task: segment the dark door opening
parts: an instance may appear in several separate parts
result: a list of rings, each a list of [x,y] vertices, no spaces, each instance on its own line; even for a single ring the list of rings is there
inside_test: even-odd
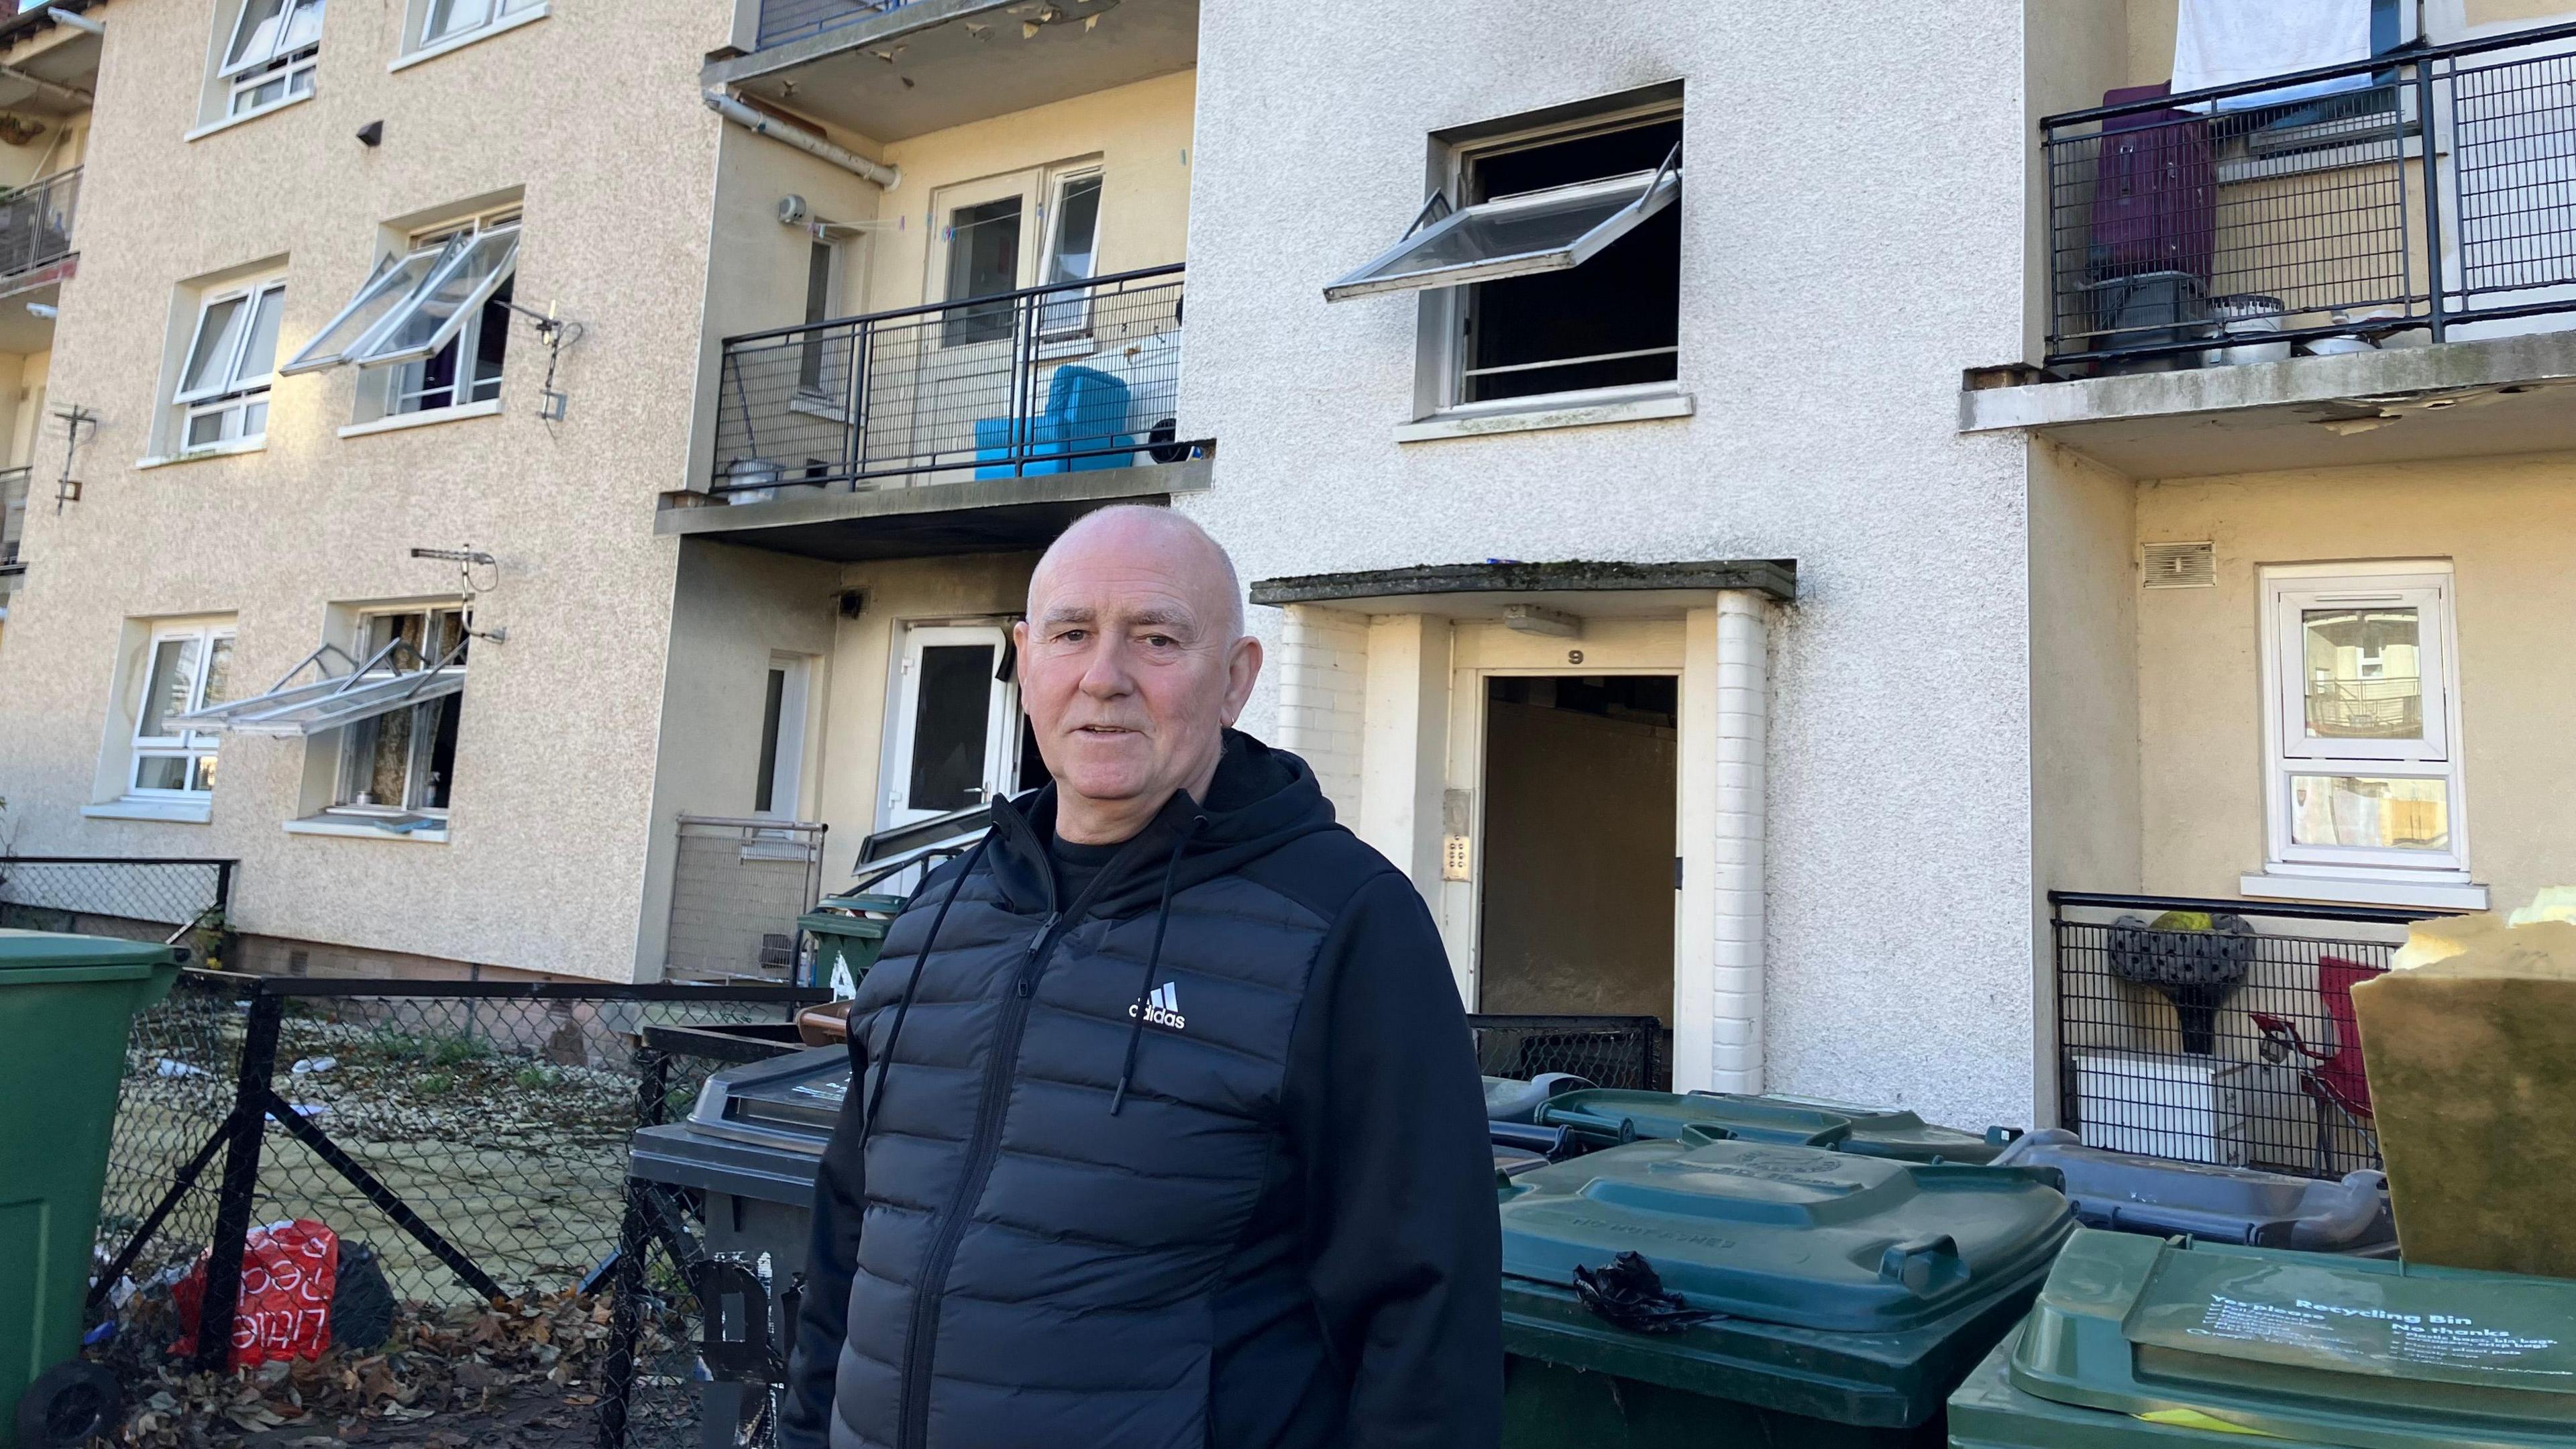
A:
[[[1668,1084],[1672,1019],[1677,826],[1678,680],[1669,674],[1489,678],[1486,720],[1477,1010],[1487,1013],[1654,1016],[1662,1025],[1658,1075]]]

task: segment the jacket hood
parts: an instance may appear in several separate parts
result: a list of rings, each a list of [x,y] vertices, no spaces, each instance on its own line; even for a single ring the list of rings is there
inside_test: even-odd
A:
[[[1171,880],[1175,890],[1224,875],[1304,835],[1336,828],[1334,813],[1311,767],[1299,756],[1227,728],[1218,768],[1203,802],[1177,792],[1147,826],[1123,846],[1099,878],[1090,914],[1118,917],[1154,907],[1175,848],[1181,852]],[[1052,899],[1054,875],[1047,848],[1055,832],[1057,789],[1052,783],[1037,792],[994,804],[989,863],[1003,896],[1016,910],[1046,911]],[[1066,909],[1072,902],[1054,902],[1055,910]]]

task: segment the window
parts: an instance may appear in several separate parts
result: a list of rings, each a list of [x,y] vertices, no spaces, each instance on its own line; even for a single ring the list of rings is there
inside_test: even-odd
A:
[[[360,681],[371,684],[429,671],[455,675],[454,688],[434,699],[376,713],[342,726],[337,785],[328,813],[373,818],[398,828],[430,826],[445,818],[450,803],[463,695],[462,681],[468,648],[465,615],[460,607],[435,607],[360,615]]]
[[[957,625],[913,625],[905,631],[889,737],[892,741],[881,828],[893,828],[984,805],[1010,789],[1015,777],[1021,730],[1016,685],[999,678],[1008,636],[1002,624],[981,623]]]
[[[2275,872],[2408,879],[2465,880],[2450,571],[2438,563],[2269,569],[2265,575],[2270,775],[2270,865]]]
[[[819,237],[809,243],[806,291],[803,321],[811,329],[831,318],[838,258],[836,245]],[[799,392],[818,396],[826,393],[828,340],[822,330],[807,332],[800,351]]]
[[[179,426],[182,452],[264,437],[285,291],[284,280],[264,280],[211,293],[201,302],[172,402],[183,411]]]
[[[800,817],[800,787],[807,703],[808,661],[800,656],[773,654],[766,671],[752,813],[791,821]]]
[[[461,39],[520,15],[543,10],[547,0],[427,0],[415,44],[409,48],[417,50]]]
[[[190,729],[181,718],[230,698],[234,631],[230,625],[159,626],[150,633],[140,672],[140,691],[135,703],[130,770],[126,795],[131,799],[167,801],[204,800],[214,789],[219,735]]]
[[[493,401],[499,397],[509,328],[520,232],[519,215],[514,209],[418,234],[402,254],[386,257],[338,315],[279,370],[290,375],[346,363],[371,374],[359,387],[362,421]]]
[[[314,89],[325,0],[244,0],[218,73],[229,89],[225,115],[243,116],[310,94]]]
[[[1008,294],[1044,285],[1090,280],[1099,274],[1099,236],[1104,174],[1096,159],[1082,159],[939,189],[932,201],[932,214],[942,220],[931,257],[931,277],[941,301],[973,303],[947,310],[940,343],[948,348],[1010,339],[1017,314]],[[1087,290],[1050,297],[1042,306],[1038,323],[1045,338],[1057,340],[1086,336],[1091,322]]]
[[[1394,292],[1419,292],[1431,345],[1423,399],[1427,411],[1561,394],[1668,384],[1677,378],[1680,257],[1681,121],[1675,99],[1631,100],[1617,108],[1518,129],[1486,127],[1447,142],[1450,190],[1434,195],[1398,244],[1325,289],[1330,301]]]

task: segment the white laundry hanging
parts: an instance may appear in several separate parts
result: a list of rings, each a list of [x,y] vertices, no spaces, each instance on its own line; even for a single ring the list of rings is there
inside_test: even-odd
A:
[[[2366,59],[2372,55],[2372,0],[2180,0],[2171,87],[2174,94]],[[2373,78],[2366,72],[2328,80],[2221,99],[2209,106],[2222,111],[2269,105],[2369,87]]]

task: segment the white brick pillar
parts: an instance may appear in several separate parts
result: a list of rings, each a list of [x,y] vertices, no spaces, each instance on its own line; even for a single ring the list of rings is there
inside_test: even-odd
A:
[[[1304,757],[1317,773],[1321,787],[1342,818],[1355,819],[1360,811],[1368,621],[1365,615],[1313,605],[1289,605],[1283,627],[1277,743]]]
[[[1756,592],[1721,591],[1715,608],[1691,610],[1686,621],[1686,663],[1683,677],[1680,799],[1683,869],[1676,971],[1675,1087],[1759,1093],[1764,1079],[1765,871],[1769,601]]]

